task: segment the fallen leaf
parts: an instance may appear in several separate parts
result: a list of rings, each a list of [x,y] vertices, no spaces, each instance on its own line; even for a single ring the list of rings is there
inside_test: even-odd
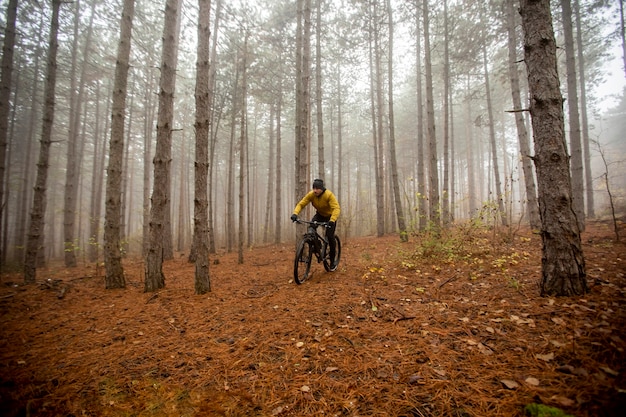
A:
[[[511,390],[519,388],[520,386],[516,381],[507,379],[504,379],[500,381],[506,388]]]
[[[310,387],[306,385],[303,385],[300,389],[301,392],[310,392]]]
[[[548,362],[554,359],[554,355],[553,353],[549,353],[544,355],[542,354],[536,354],[535,357],[546,362]]]
[[[488,332],[493,334],[494,333],[494,329],[493,328],[488,326],[487,328],[486,326],[486,331],[488,331]]]
[[[552,399],[551,400],[555,401],[561,405],[566,407],[570,407],[574,405],[575,401],[569,398],[561,396],[554,396],[550,398]]]
[[[338,370],[340,368],[336,367],[328,367],[324,370],[327,372],[333,372]]]
[[[565,321],[562,319],[558,317],[554,317],[551,319],[555,324],[560,325],[565,325]]]
[[[525,379],[525,381],[528,385],[535,386],[539,386],[540,384],[539,380],[537,378],[531,377],[529,377]]]

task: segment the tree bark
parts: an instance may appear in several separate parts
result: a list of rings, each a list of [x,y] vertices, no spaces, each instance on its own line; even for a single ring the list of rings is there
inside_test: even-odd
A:
[[[150,229],[150,240],[146,266],[144,292],[150,292],[155,291],[165,286],[165,278],[162,268],[163,262],[166,257],[167,245],[166,239],[171,238],[171,233],[165,229],[172,227],[169,220],[171,195],[171,152],[173,113],[180,20],[180,0],[167,0],[165,11],[159,100],[159,107],[157,121],[157,141],[154,159],[154,184],[151,202]]]
[[[39,158],[37,165],[37,175],[34,190],[33,203],[31,211],[31,216],[26,248],[24,268],[24,282],[27,284],[36,282],[36,269],[43,239],[44,221],[46,210],[46,196],[52,129],[54,123],[56,79],[58,42],[60,0],[52,0],[52,15],[50,29],[49,45],[44,100],[45,98]]]
[[[124,0],[121,22],[121,27],[113,94],[113,98],[111,122],[111,135],[109,149],[109,162],[107,173],[105,208],[104,243],[104,258],[106,271],[105,278],[105,288],[125,288],[124,272],[121,260],[122,256],[121,249],[121,220],[122,214],[121,203],[122,165],[123,159],[125,119],[127,88],[134,8],[134,0]]]
[[[7,7],[7,12],[6,23],[2,53],[0,80],[0,236],[3,236],[3,231],[1,227],[4,216],[5,205],[4,202],[4,189],[6,170],[5,163],[7,151],[7,143],[10,108],[10,101],[13,67],[13,55],[16,31],[17,0],[9,0]],[[4,260],[6,255],[6,248],[3,244],[0,248],[0,266]]]
[[[595,210],[592,169],[590,150],[589,124],[588,120],[586,86],[584,52],[584,46],[582,36],[582,28],[580,14],[580,7],[579,0],[574,0],[574,8],[577,33],[576,39],[577,51],[578,77],[580,84],[580,98],[581,120],[581,137],[583,150],[584,170],[584,186],[586,193],[586,216],[589,218],[595,218]]]
[[[437,229],[441,226],[440,221],[440,205],[439,184],[438,169],[437,164],[438,160],[437,153],[437,142],[435,132],[434,101],[433,92],[433,83],[429,26],[428,0],[424,0],[423,5],[425,63],[426,81],[426,98],[429,163],[429,219],[433,227]]]
[[[557,68],[556,48],[549,0],[522,0],[520,10],[524,32],[524,47],[531,99],[530,108],[535,145],[535,155],[534,160],[537,174],[539,206],[542,225],[542,266],[541,295],[555,295],[559,296],[580,295],[588,291],[585,273],[585,264],[581,246],[580,232],[572,204],[572,190],[564,130],[563,100],[560,90]]]
[[[387,0],[388,17],[389,43],[388,84],[389,128],[389,146],[391,170],[391,176],[393,193],[396,211],[397,222],[401,241],[405,242],[408,241],[408,234],[406,225],[406,221],[402,204],[399,185],[398,172],[395,137],[394,105],[393,94],[393,33],[394,29],[392,9],[390,0]]]
[[[194,194],[194,221],[193,246],[195,250],[195,273],[194,286],[196,294],[203,294],[211,291],[211,285],[209,268],[208,209],[207,181],[209,168],[209,158],[208,151],[209,147],[210,101],[209,81],[210,77],[209,51],[210,43],[210,0],[198,0],[198,32],[195,98],[196,106],[195,137]]]
[[[576,59],[574,49],[574,42],[571,4],[570,0],[561,0],[565,47],[567,75],[567,95],[570,146],[571,158],[571,180],[573,196],[573,208],[576,215],[580,231],[584,231],[585,225],[584,198],[584,178],[580,121],[580,117],[578,99],[576,67]]]

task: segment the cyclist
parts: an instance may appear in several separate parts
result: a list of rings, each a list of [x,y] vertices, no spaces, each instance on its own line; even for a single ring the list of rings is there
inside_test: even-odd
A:
[[[291,220],[295,222],[302,209],[311,202],[317,213],[313,216],[312,221],[323,222],[328,222],[329,226],[326,230],[326,234],[329,244],[329,255],[333,262],[331,266],[331,270],[335,270],[337,266],[335,259],[336,246],[335,237],[336,222],[340,213],[340,206],[334,194],[325,188],[323,179],[314,179],[312,186],[312,190],[305,195],[295,207],[291,216]]]

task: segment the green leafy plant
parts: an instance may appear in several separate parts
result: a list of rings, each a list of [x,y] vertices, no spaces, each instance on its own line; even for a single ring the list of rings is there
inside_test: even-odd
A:
[[[526,415],[532,417],[574,417],[571,415],[567,414],[563,411],[557,408],[548,406],[543,404],[532,403],[525,405],[524,410]]]

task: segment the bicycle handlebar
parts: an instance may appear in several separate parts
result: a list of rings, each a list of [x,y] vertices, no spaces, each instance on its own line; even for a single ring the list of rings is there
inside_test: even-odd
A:
[[[304,220],[300,219],[298,219],[293,222],[295,223],[301,223],[310,224],[316,226],[321,226],[327,228],[329,228],[329,222],[325,222],[309,221]]]

